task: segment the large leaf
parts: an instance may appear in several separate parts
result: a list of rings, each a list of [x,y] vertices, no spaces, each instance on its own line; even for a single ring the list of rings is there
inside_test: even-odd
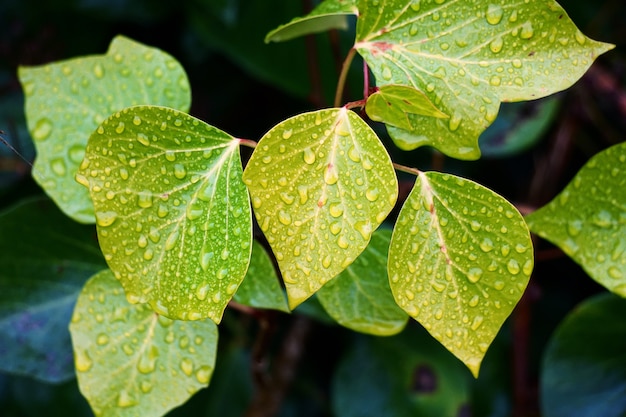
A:
[[[155,48],[150,48],[119,35],[112,42],[106,55],[83,57],[37,67],[20,67],[19,75],[26,97],[26,112],[28,127],[34,140],[38,155],[32,172],[35,179],[67,215],[82,223],[94,223],[93,205],[86,190],[74,182],[74,176],[82,160],[89,136],[104,119],[114,112],[129,106],[141,104],[163,105],[186,111],[190,104],[190,92],[188,80],[180,64],[167,54]]]
[[[288,293],[290,308],[294,308],[351,264],[367,245],[372,234],[392,209],[397,197],[397,180],[389,156],[373,130],[356,114],[344,108],[322,110],[299,115],[282,122],[270,130],[259,142],[244,172],[244,180],[251,194],[255,216],[277,259]]]
[[[626,413],[626,323],[623,319],[626,315],[626,300],[610,294],[602,294],[584,302],[568,315],[555,332],[546,350],[542,365],[541,382],[541,400],[542,414],[546,417],[623,417]]]
[[[347,29],[348,25],[347,15],[358,15],[357,4],[359,0],[325,0],[306,16],[292,19],[289,23],[282,25],[268,33],[265,39],[266,42],[277,42],[289,40],[297,37],[309,34],[323,32],[332,29]]]
[[[346,417],[454,417],[467,415],[470,392],[470,377],[466,369],[439,344],[430,337],[424,330],[409,326],[406,330],[399,335],[387,338],[362,337],[357,339],[339,364],[333,379],[333,389],[332,404],[335,415]]]
[[[110,270],[106,270],[97,274],[88,281],[79,296],[70,326],[75,356],[75,363],[80,390],[89,402],[96,415],[119,416],[160,416],[170,409],[184,402],[196,391],[208,385],[214,368],[217,345],[217,326],[210,320],[187,322],[173,321],[157,314],[145,304],[129,305],[123,291]]]
[[[93,233],[93,228],[77,224],[59,211],[50,200],[38,198],[24,202],[0,214],[0,345],[0,371],[20,374],[46,381],[56,383],[73,378],[74,372],[71,350],[70,336],[67,327],[78,294],[86,279],[105,265]]]
[[[534,99],[565,89],[581,77],[596,57],[614,46],[587,39],[575,26],[561,7],[555,1],[535,0],[514,3],[503,0],[448,1],[422,2],[411,0],[376,0],[377,7],[360,7],[355,48],[365,59],[375,75],[379,86],[387,84],[406,84],[424,92],[450,119],[441,119],[415,115],[410,117],[411,129],[389,128],[389,133],[400,148],[408,150],[425,145],[433,146],[449,156],[461,159],[476,159],[481,155],[477,141],[480,133],[495,120],[500,102]]]
[[[195,320],[209,317],[219,323],[223,311],[244,277],[249,263],[252,243],[252,227],[248,193],[241,179],[242,170],[237,139],[186,114],[167,108],[148,106],[127,108],[104,121],[90,137],[84,160],[77,175],[77,180],[88,187],[94,203],[99,241],[107,262],[123,286],[131,303],[147,302],[160,314],[174,319]]]
[[[356,331],[377,335],[392,335],[398,333],[405,327],[408,318],[406,313],[398,307],[391,293],[387,276],[387,256],[391,235],[391,230],[379,230],[374,233],[368,246],[350,266],[318,291],[318,299],[330,316],[342,325]]]
[[[241,285],[235,294],[233,299],[239,303],[258,308],[275,309],[289,313],[289,309],[284,292],[280,285],[278,277],[272,261],[262,245],[255,241],[253,243],[250,264],[246,275]]]
[[[440,342],[467,365],[474,375],[478,375],[480,364],[490,344],[524,292],[533,268],[533,250],[528,229],[519,212],[506,200],[488,189],[468,180],[445,174],[430,172],[419,174],[416,183],[399,214],[390,245],[388,269],[392,291],[397,302],[407,313],[418,321]]]
[[[614,146],[592,157],[559,195],[548,204],[530,215],[526,219],[531,231],[559,246],[563,251],[584,268],[593,279],[615,293],[626,298],[626,142]]]

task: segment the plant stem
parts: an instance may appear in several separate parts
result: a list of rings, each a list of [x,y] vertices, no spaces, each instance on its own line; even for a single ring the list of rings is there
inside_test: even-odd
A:
[[[393,162],[393,165],[396,170],[399,171],[418,176],[423,173],[422,172],[416,168],[409,167]]]
[[[343,97],[343,93],[345,86],[349,69],[356,53],[356,49],[352,48],[348,53],[342,67],[337,86],[334,103],[334,107],[340,107]]]
[[[256,148],[257,144],[255,141],[247,139],[238,139],[240,144],[244,146],[246,146],[253,149]]]

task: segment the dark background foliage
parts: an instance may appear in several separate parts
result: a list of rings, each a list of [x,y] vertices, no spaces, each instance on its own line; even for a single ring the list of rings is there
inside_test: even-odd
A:
[[[555,247],[536,240],[536,269],[526,294],[488,352],[478,381],[471,380],[466,369],[413,322],[402,335],[380,339],[352,333],[328,322],[314,300],[298,310],[305,314],[288,316],[264,311],[253,316],[229,310],[221,326],[217,367],[209,388],[197,394],[185,405],[171,412],[171,416],[260,416],[275,408],[280,416],[380,415],[419,415],[529,416],[538,414],[537,392],[541,355],[555,327],[578,302],[603,290]],[[0,143],[0,209],[4,209],[29,196],[43,194],[30,177],[30,162],[36,156],[23,117],[23,98],[16,74],[17,65],[38,65],[83,55],[104,53],[111,39],[119,33],[168,52],[179,60],[188,73],[192,90],[191,114],[238,137],[257,140],[276,123],[299,112],[330,106],[341,62],[351,44],[353,34],[333,32],[279,44],[263,44],[266,32],[315,6],[313,0],[197,0],[169,2],[142,0],[61,0],[50,2],[31,0],[5,0],[0,3],[0,129],[15,151]],[[378,128],[395,161],[423,169],[443,170],[469,177],[497,191],[527,212],[546,203],[560,190],[590,156],[611,145],[623,141],[626,128],[626,55],[626,4],[619,0],[595,2],[568,0],[560,2],[583,32],[592,38],[616,44],[617,48],[601,58],[572,89],[558,95],[555,110],[547,115],[545,101],[504,105],[499,119],[480,139],[486,157],[477,162],[461,162],[443,158],[425,147],[412,152],[399,152]],[[8,417],[27,416],[85,416],[91,413],[74,380],[51,386],[23,376],[0,374],[0,415]],[[350,101],[360,99],[362,75],[357,61],[345,97]],[[512,132],[543,117],[541,130],[512,139]],[[412,179],[401,180],[401,197],[407,195]]]

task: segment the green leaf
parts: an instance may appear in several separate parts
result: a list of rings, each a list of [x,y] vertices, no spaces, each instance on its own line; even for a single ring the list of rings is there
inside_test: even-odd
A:
[[[507,201],[492,191],[469,180],[435,172],[419,173],[416,183],[399,214],[390,245],[388,269],[392,291],[397,302],[407,313],[418,321],[439,341],[465,364],[477,376],[482,359],[490,344],[524,292],[533,268],[533,251],[528,228],[518,211]]]
[[[558,246],[575,261],[596,281],[614,293],[626,298],[626,142],[614,146],[592,157],[558,196],[545,206],[526,217],[530,230]]]
[[[67,327],[78,294],[87,278],[103,268],[105,264],[93,235],[93,228],[78,224],[60,212],[50,200],[38,198],[22,202],[0,214],[0,341],[0,371],[24,375],[51,383],[58,383],[73,378],[74,374],[70,337]]]
[[[507,103],[501,107],[498,117],[492,125],[480,136],[479,142],[483,157],[500,158],[506,158],[520,153],[530,148],[542,139],[557,117],[561,101],[559,96],[553,96],[533,101],[513,103]]]
[[[415,115],[410,117],[412,130],[389,127],[389,132],[395,143],[402,149],[409,150],[425,145],[433,146],[449,156],[461,159],[477,159],[480,155],[477,138],[496,118],[500,102],[536,99],[567,88],[581,77],[597,56],[613,48],[614,46],[590,40],[578,30],[561,7],[555,1],[531,0],[520,3],[486,0],[467,2],[418,2],[411,0],[381,0],[378,7],[364,7],[357,23],[357,37],[355,47],[364,58],[375,75],[378,85],[393,84],[409,85],[424,92],[442,113],[450,115],[449,120]]]
[[[348,27],[347,15],[358,15],[357,4],[359,0],[325,0],[306,16],[292,19],[289,23],[282,25],[268,33],[265,39],[265,43],[274,42],[279,42],[310,34],[323,32],[332,29],[337,29],[346,30]]]
[[[243,304],[257,308],[274,309],[286,312],[290,311],[282,288],[281,288],[277,274],[271,259],[266,251],[257,241],[253,242],[250,264],[246,275],[241,285],[234,296],[234,301]]]
[[[399,335],[386,338],[364,337],[358,338],[337,367],[333,380],[332,406],[335,415],[345,417],[380,417],[384,416],[403,417],[455,417],[467,415],[462,411],[468,408],[470,397],[471,378],[465,368],[448,352],[422,329],[410,326]]]
[[[415,128],[411,125],[410,114],[441,118],[449,118],[449,116],[441,112],[430,100],[423,92],[408,86],[398,85],[387,85],[380,87],[378,91],[369,97],[366,104],[366,111],[368,115],[372,120],[386,123],[386,124],[409,130],[413,130]]]
[[[373,234],[369,245],[350,266],[318,291],[318,299],[330,316],[340,324],[353,330],[370,334],[384,336],[396,334],[404,328],[408,318],[405,312],[400,309],[392,296],[388,281],[386,268],[387,264],[387,256],[391,235],[391,230],[378,230]]]
[[[372,129],[355,113],[343,107],[302,114],[284,121],[273,128],[260,140],[244,172],[244,180],[249,189],[256,218],[277,259],[288,294],[290,308],[293,309],[351,264],[366,247],[373,232],[386,217],[393,207],[397,197],[397,180],[389,155]]]
[[[586,300],[565,318],[555,332],[546,349],[541,372],[541,402],[542,414],[546,417],[623,417],[626,410],[626,335],[626,323],[623,319],[626,315],[626,300],[611,294],[604,293]]]
[[[242,169],[239,151],[239,140],[188,115],[172,109],[150,106],[127,108],[104,121],[90,137],[84,160],[77,175],[77,180],[88,187],[94,203],[99,241],[108,264],[122,284],[131,303],[148,303],[160,314],[175,319],[196,320],[208,317],[219,323],[226,306],[246,274],[252,246],[252,222],[247,191],[241,179]]]
[[[109,269],[92,276],[79,296],[70,326],[75,357],[75,363],[80,390],[87,399],[96,415],[119,416],[159,416],[184,402],[196,391],[208,385],[214,368],[217,345],[217,327],[213,321],[183,322],[171,320],[157,314],[144,304],[129,305],[121,288]]]
[[[82,160],[88,137],[104,119],[114,112],[132,105],[145,104],[164,105],[186,111],[190,104],[190,92],[188,80],[180,64],[170,56],[155,48],[148,47],[121,36],[114,38],[106,55],[90,56],[63,61],[38,67],[19,67],[19,77],[25,93],[27,122],[38,153],[32,172],[35,179],[67,215],[82,223],[94,223],[94,215],[92,203],[86,190],[74,182],[74,176]]]

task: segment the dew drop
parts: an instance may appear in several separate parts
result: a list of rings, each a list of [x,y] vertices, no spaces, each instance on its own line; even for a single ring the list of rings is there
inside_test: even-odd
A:
[[[93,362],[89,355],[87,351],[79,349],[75,351],[75,367],[77,371],[81,372],[85,372],[90,370],[93,366]]]
[[[206,365],[204,365],[199,368],[196,372],[195,376],[199,383],[204,384],[208,384],[210,379],[211,374],[211,370],[212,371],[210,367]]]
[[[510,246],[506,244],[503,244],[501,248],[501,255],[505,257],[509,255],[510,251]]]
[[[585,35],[581,32],[578,30],[575,34],[575,38],[577,42],[581,45],[584,45],[586,40]]]
[[[382,76],[383,78],[388,81],[391,80],[392,76],[392,73],[389,67],[385,66],[383,67]]]
[[[331,216],[336,218],[342,216],[344,212],[343,205],[340,203],[334,203],[329,205],[329,212]]]
[[[157,346],[152,345],[148,350],[141,355],[137,364],[137,370],[144,374],[148,374],[153,372],[156,368],[156,363],[159,354]]]
[[[93,72],[96,77],[96,78],[101,79],[104,77],[104,69],[101,64],[95,64],[93,68]]]
[[[331,164],[330,163],[324,173],[324,179],[326,183],[326,184],[331,185],[336,184],[338,180],[339,176],[338,177],[338,172],[335,166]]]
[[[150,141],[146,135],[142,133],[138,133],[136,138],[138,142],[147,147],[150,146]]]
[[[58,158],[51,161],[51,168],[54,173],[59,176],[64,176],[67,172],[67,170],[65,162],[63,159]]]
[[[457,130],[458,130],[459,127],[462,121],[462,118],[458,115],[454,114],[449,120],[449,130],[453,132]]]
[[[467,273],[467,277],[470,282],[475,283],[479,281],[482,276],[483,272],[483,270],[475,267],[470,269]]]
[[[490,4],[487,9],[486,14],[485,16],[488,23],[492,25],[497,25],[501,20],[503,15],[503,11],[502,7],[498,5]]]
[[[480,245],[479,245],[481,250],[486,253],[490,252],[492,249],[493,251],[494,245],[490,238],[484,238]]]
[[[138,206],[142,208],[148,208],[152,206],[153,202],[152,194],[149,190],[145,190],[138,193],[137,202]]]
[[[471,329],[475,331],[480,327],[484,320],[484,317],[479,315],[474,318],[471,325],[470,326]]]
[[[614,279],[619,279],[623,278],[623,272],[618,268],[614,266],[611,266],[607,271],[609,276]]]
[[[104,333],[100,333],[97,337],[96,339],[96,343],[101,346],[108,344],[109,340],[109,336],[108,335]]]
[[[178,230],[174,230],[168,237],[166,240],[164,248],[166,249],[164,250],[170,250],[174,248],[175,247],[179,237],[179,233]]]
[[[495,76],[495,75],[491,77],[489,82],[491,86],[492,86],[496,87],[501,85],[501,79],[499,76]]]
[[[507,264],[507,269],[511,274],[516,275],[520,272],[520,267],[518,262],[514,259],[510,259],[508,263]]]
[[[501,37],[497,37],[491,41],[489,45],[490,49],[493,53],[498,53],[502,50],[503,46],[503,38]]]
[[[118,216],[117,212],[113,211],[100,211],[95,213],[96,218],[96,222],[99,226],[103,227],[107,227],[113,224],[117,218]]]
[[[315,153],[310,149],[312,148],[306,148],[304,151],[304,153],[303,158],[305,163],[311,165],[315,163],[316,158]]]
[[[286,226],[291,224],[292,220],[291,215],[288,213],[282,210],[280,210],[278,214],[278,219],[281,224],[286,225]]]
[[[529,20],[522,25],[520,33],[520,37],[523,39],[529,39],[533,37],[534,31],[532,25],[532,24]]]
[[[117,404],[118,407],[125,408],[133,406],[137,404],[138,404],[137,400],[133,398],[133,397],[128,391],[124,389],[120,393],[118,397]]]
[[[53,127],[52,122],[47,118],[42,118],[36,123],[33,132],[33,138],[40,141],[47,139],[50,135],[52,131]]]
[[[472,307],[476,307],[478,305],[479,301],[479,297],[478,295],[475,295],[469,300],[468,304]]]
[[[366,221],[360,221],[355,223],[354,228],[360,233],[364,240],[366,240],[370,239],[372,231],[372,227],[370,222]]]
[[[192,360],[188,358],[185,358],[181,360],[180,367],[184,374],[188,376],[191,376],[193,372],[194,368],[194,366]]]
[[[119,134],[122,134],[124,132],[125,128],[125,123],[123,122],[119,122],[117,127],[115,128],[115,132]]]
[[[175,164],[174,169],[174,176],[178,179],[184,179],[187,173],[185,166],[182,164]]]
[[[343,235],[339,237],[337,241],[338,246],[342,249],[347,249],[349,245],[349,244],[346,238]]]

